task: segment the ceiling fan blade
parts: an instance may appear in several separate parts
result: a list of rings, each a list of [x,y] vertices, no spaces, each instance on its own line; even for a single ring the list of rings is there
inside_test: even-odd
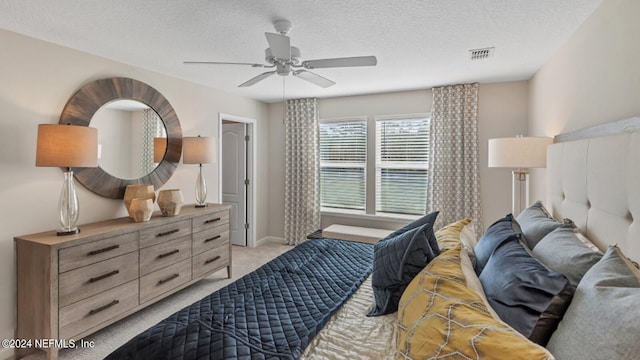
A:
[[[202,61],[184,61],[183,64],[205,64],[226,65],[248,65],[254,67],[268,67],[262,64],[253,63],[235,62],[222,62]]]
[[[275,58],[285,60],[291,60],[291,53],[290,38],[284,35],[272,33],[265,33],[265,35],[272,53]]]
[[[304,70],[297,70],[292,73],[293,75],[310,82],[321,87],[326,88],[335,85],[335,82],[312,72]]]
[[[302,66],[307,69],[342,67],[369,66],[374,66],[377,64],[377,60],[375,56],[363,56],[359,57],[352,57],[338,58],[326,59],[310,60],[302,62]]]
[[[237,86],[240,87],[248,87],[253,85],[259,82],[272,75],[276,74],[276,71],[269,71],[271,72],[266,72],[259,75]]]

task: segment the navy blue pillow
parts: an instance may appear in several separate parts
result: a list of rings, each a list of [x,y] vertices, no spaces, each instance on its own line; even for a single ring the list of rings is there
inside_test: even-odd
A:
[[[420,218],[415,220],[399,229],[386,236],[382,241],[393,238],[405,232],[422,226],[428,223],[434,224],[439,213],[440,212],[436,211],[429,214],[425,215]]]
[[[532,341],[545,346],[558,325],[570,303],[573,294],[572,287],[568,279],[560,273],[554,272],[548,269],[532,256],[518,240],[513,239],[503,243],[495,249],[479,277],[489,303],[502,320]]]
[[[521,237],[521,232],[518,224],[511,214],[507,214],[504,218],[500,219],[491,225],[485,232],[475,246],[474,251],[476,258],[476,263],[475,268],[476,274],[480,275],[483,269],[493,252],[499,245],[508,240],[517,240]]]
[[[417,228],[411,229],[385,241],[377,242],[374,247],[374,259],[372,277],[372,284],[375,300],[375,307],[367,316],[377,316],[392,313],[397,311],[399,301],[402,294],[408,285],[419,272],[434,258],[440,253],[434,233],[432,223],[427,223]]]

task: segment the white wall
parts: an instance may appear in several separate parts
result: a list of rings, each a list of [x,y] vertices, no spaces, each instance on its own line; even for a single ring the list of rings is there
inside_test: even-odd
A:
[[[93,80],[115,76],[129,77],[149,84],[163,94],[173,106],[181,122],[184,136],[201,134],[217,137],[218,111],[258,119],[258,123],[266,122],[269,110],[266,104],[134,67],[0,30],[0,44],[2,44],[0,94],[0,190],[0,288],[0,338],[13,338],[15,322],[15,269],[13,236],[55,229],[58,225],[56,212],[58,196],[62,186],[63,175],[59,168],[35,168],[36,129],[39,123],[56,123],[67,100],[77,89]],[[78,184],[80,207],[80,224],[126,215],[122,201],[99,197]],[[187,203],[194,202],[194,187],[198,166],[180,165],[164,188],[182,188]],[[210,192],[209,201],[218,201],[217,166],[204,166]],[[266,202],[258,202],[258,238],[268,236],[268,210]],[[267,133],[258,131],[257,145],[265,154],[268,144]],[[265,155],[258,160],[258,173],[265,173],[269,167],[269,158]],[[257,178],[259,191],[267,191],[266,179]],[[0,359],[9,356],[11,352],[0,349]]]
[[[528,81],[523,81],[515,82],[484,84],[480,84],[478,117],[479,127],[479,139],[481,194],[484,227],[485,229],[499,218],[504,216],[511,211],[511,189],[512,169],[502,168],[488,168],[488,139],[500,137],[511,137],[519,134],[527,135],[528,91]]]
[[[484,217],[484,228],[511,210],[510,169],[488,169],[487,164],[487,142],[489,138],[525,134],[527,130],[528,96],[528,82],[522,81],[480,85],[478,117],[479,125],[481,193]],[[321,118],[336,118],[345,117],[425,113],[431,111],[432,101],[432,90],[413,91],[333,98],[319,99],[319,114]],[[270,192],[269,196],[270,222],[269,232],[271,236],[282,237],[284,233],[284,176],[285,172],[284,157],[285,150],[284,135],[284,128],[282,120],[282,103],[269,106],[270,120]],[[356,219],[348,217],[322,216],[322,226],[332,223],[360,226],[370,226],[384,228],[398,228],[401,223],[375,220]]]
[[[640,0],[607,0],[584,22],[572,36],[535,75],[530,82],[530,99],[529,128],[532,135],[552,136],[565,132],[640,115],[640,42],[638,38],[640,31]],[[532,193],[536,198],[544,198],[546,189],[543,181],[546,174],[544,170],[534,170],[532,178],[535,182]]]

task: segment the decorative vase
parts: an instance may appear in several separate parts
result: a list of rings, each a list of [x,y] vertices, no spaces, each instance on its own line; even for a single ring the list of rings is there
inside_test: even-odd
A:
[[[184,200],[182,193],[180,189],[168,189],[166,190],[161,190],[158,195],[157,202],[160,208],[161,212],[163,216],[173,216],[178,215],[182,207]]]
[[[154,203],[152,199],[139,198],[135,198],[131,200],[130,207],[130,215],[135,222],[144,222],[149,221],[153,212],[154,207]]]
[[[143,185],[127,185],[124,196],[124,203],[130,217],[133,217],[132,212],[130,209],[132,200],[137,198],[144,199],[151,199],[152,205],[156,198],[153,185],[141,184]]]

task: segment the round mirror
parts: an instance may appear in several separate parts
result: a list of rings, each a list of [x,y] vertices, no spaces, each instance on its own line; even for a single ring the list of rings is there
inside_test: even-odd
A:
[[[177,167],[182,151],[182,132],[176,113],[164,96],[148,85],[136,80],[125,78],[111,78],[94,81],[84,86],[70,98],[62,112],[59,123],[96,127],[98,129],[99,155],[98,168],[73,168],[75,178],[94,193],[107,197],[119,199],[123,198],[126,186],[133,184],[152,184],[157,190],[169,179]]]
[[[167,135],[164,124],[157,113],[147,105],[138,101],[130,100],[115,100],[100,107],[93,116],[90,122],[90,126],[98,129],[98,165],[106,172],[119,178],[132,180],[146,176],[153,172],[165,156]]]

